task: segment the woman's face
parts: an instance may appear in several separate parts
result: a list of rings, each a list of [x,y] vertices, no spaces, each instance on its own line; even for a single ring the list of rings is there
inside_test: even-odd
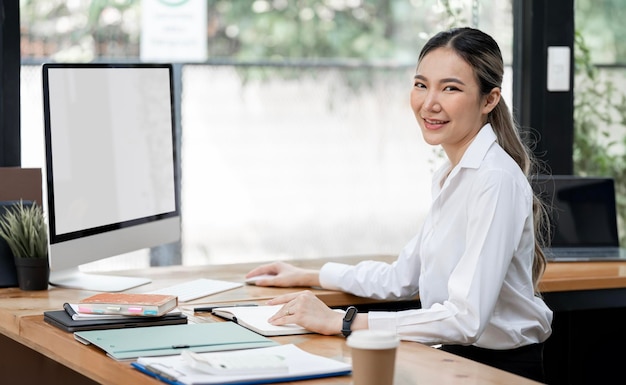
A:
[[[455,53],[450,47],[440,47],[426,54],[418,65],[414,79],[414,86],[412,90],[410,99],[412,108],[419,124],[425,141],[432,145],[441,145],[454,166],[459,162],[464,152],[480,129],[487,122],[487,114],[495,107],[500,97],[500,91],[496,87],[488,96],[482,96],[472,67]]]

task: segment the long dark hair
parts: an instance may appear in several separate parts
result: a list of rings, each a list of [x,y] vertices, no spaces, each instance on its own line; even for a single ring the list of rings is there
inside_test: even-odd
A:
[[[503,60],[499,46],[491,36],[479,30],[467,27],[463,27],[440,32],[431,38],[422,49],[419,56],[419,62],[431,51],[437,48],[446,47],[453,49],[455,53],[472,67],[482,95],[487,95],[495,88],[501,88],[504,71]],[[491,124],[496,134],[498,143],[515,161],[529,179],[532,173],[537,171],[539,165],[528,145],[522,139],[518,128],[503,97],[489,115],[488,120]],[[533,200],[533,211],[535,240],[533,268],[532,274],[535,293],[539,292],[538,283],[545,270],[546,260],[542,247],[545,243],[544,235],[548,225],[547,209],[535,193]]]

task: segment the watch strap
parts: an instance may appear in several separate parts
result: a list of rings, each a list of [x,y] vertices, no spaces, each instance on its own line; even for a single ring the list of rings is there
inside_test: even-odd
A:
[[[351,326],[358,312],[358,311],[355,306],[351,306],[346,309],[346,312],[343,319],[341,332],[345,336],[343,337],[348,337],[351,333]]]

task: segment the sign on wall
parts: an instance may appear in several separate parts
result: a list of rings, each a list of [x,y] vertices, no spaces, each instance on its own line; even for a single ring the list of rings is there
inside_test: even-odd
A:
[[[207,0],[141,0],[141,30],[140,53],[141,60],[145,62],[202,62],[207,60]]]

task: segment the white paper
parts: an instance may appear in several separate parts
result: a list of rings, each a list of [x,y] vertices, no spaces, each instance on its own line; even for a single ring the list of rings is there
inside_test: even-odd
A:
[[[105,314],[83,313],[78,312],[78,304],[70,304],[71,308],[74,310],[75,314],[71,315],[73,320],[93,320],[116,319],[129,319],[136,318],[137,316],[118,315],[112,314]],[[166,314],[169,315],[174,315],[181,314],[181,310],[179,308],[175,308]]]
[[[331,374],[342,375],[349,374],[352,365],[344,362],[306,352],[292,344],[256,349],[241,350],[236,352],[244,359],[246,354],[257,354],[261,352],[285,357],[289,369],[287,373],[269,373],[249,375],[214,375],[205,373],[190,367],[180,355],[156,357],[139,357],[137,362],[145,367],[151,367],[161,372],[161,374],[187,385],[208,385],[215,384],[244,383],[264,379],[297,379],[310,376],[325,376]],[[201,355],[220,354],[219,353],[201,353]]]

